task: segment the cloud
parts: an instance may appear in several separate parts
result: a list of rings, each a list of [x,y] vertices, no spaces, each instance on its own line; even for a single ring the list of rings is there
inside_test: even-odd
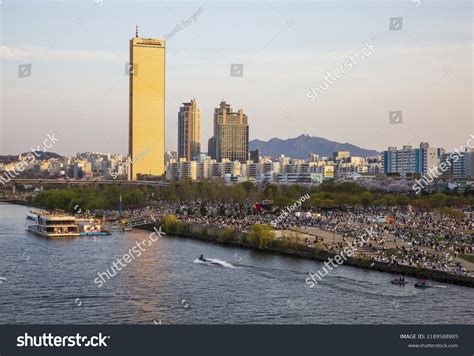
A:
[[[30,60],[75,61],[95,61],[118,62],[124,62],[128,58],[126,53],[109,52],[98,50],[87,50],[65,49],[60,49],[37,46],[0,46],[0,58],[3,60]]]

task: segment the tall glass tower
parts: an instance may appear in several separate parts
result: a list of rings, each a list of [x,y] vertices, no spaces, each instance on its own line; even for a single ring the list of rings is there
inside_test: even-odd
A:
[[[135,38],[130,40],[130,58],[129,73],[130,77],[129,132],[129,154],[131,159],[130,170],[130,178],[135,181],[138,175],[149,175],[158,176],[164,174],[165,126],[165,41],[160,39],[149,39],[138,37],[138,29]]]
[[[190,161],[199,154],[201,149],[200,145],[201,135],[201,113],[200,109],[197,105],[195,99],[193,99],[188,103],[184,103],[178,114],[178,158],[185,158]]]

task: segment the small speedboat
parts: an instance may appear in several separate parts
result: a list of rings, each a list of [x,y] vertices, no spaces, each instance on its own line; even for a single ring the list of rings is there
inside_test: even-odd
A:
[[[415,288],[420,288],[424,289],[432,287],[431,285],[424,281],[419,282],[415,283]]]
[[[198,261],[206,263],[210,265],[213,265],[223,267],[232,267],[232,266],[224,261],[221,261],[216,259],[204,258],[202,254],[198,259]]]
[[[200,261],[215,265],[220,265],[220,264],[209,259],[204,258],[202,254],[201,254],[199,258],[197,259]]]
[[[391,280],[391,284],[398,285],[405,285],[406,283],[406,281],[405,280],[401,278],[396,278],[398,279]]]

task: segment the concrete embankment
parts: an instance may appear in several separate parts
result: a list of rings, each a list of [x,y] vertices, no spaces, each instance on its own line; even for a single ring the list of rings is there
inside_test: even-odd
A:
[[[264,248],[260,248],[253,245],[246,239],[247,235],[239,232],[233,232],[234,238],[223,238],[223,230],[213,227],[206,227],[194,224],[189,224],[189,231],[177,233],[173,233],[172,235],[195,239],[207,242],[215,243],[237,247],[251,249],[269,253],[275,253],[321,261],[325,261],[337,255],[333,252],[309,247],[301,244],[291,243],[273,243],[269,246]],[[397,265],[381,262],[373,261],[367,258],[347,257],[344,265],[408,276],[416,277],[422,279],[430,279],[436,281],[467,286],[474,287],[474,278],[465,276],[451,274],[446,272],[401,265]],[[146,226],[145,229],[152,230],[152,226]]]
[[[29,205],[28,201],[24,200],[14,199],[0,199],[0,203],[5,203],[14,204],[18,205],[29,206]]]

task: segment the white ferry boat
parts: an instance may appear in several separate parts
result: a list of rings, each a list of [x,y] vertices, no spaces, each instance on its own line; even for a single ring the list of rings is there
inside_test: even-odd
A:
[[[63,237],[72,237],[80,235],[80,230],[75,221],[75,217],[65,215],[51,214],[47,212],[29,212],[26,217],[27,223],[27,230],[42,236],[50,238]]]

